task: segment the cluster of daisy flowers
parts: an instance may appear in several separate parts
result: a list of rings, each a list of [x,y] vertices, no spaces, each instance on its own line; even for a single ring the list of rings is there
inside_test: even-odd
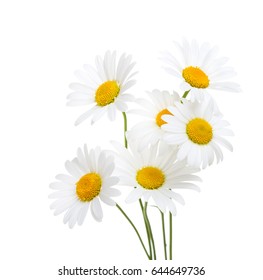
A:
[[[71,83],[70,88],[74,91],[68,95],[68,106],[86,106],[87,110],[76,120],[76,126],[90,117],[92,125],[107,113],[109,120],[114,121],[117,113],[123,112],[125,138],[123,145],[118,142],[111,141],[113,151],[103,150],[99,147],[89,149],[85,143],[83,150],[79,147],[75,158],[65,163],[67,174],[59,174],[50,186],[54,191],[49,197],[54,200],[51,206],[55,215],[65,213],[63,221],[73,228],[75,224],[82,225],[89,211],[96,221],[102,221],[103,217],[102,205],[106,204],[117,208],[124,216],[135,231],[148,259],[157,259],[153,233],[148,215],[148,203],[160,210],[164,251],[164,259],[172,259],[172,218],[176,213],[176,203],[184,204],[184,200],[180,193],[181,189],[187,189],[200,190],[196,183],[202,180],[196,174],[201,170],[211,165],[214,161],[220,162],[223,158],[222,147],[232,151],[232,146],[224,137],[233,135],[228,122],[224,120],[214,98],[210,94],[212,90],[219,90],[236,92],[240,91],[239,85],[230,80],[235,74],[234,70],[227,65],[228,58],[218,56],[218,49],[206,43],[200,45],[195,41],[190,42],[183,40],[181,44],[175,42],[175,50],[171,52],[163,52],[161,58],[164,64],[164,69],[177,80],[181,80],[180,88],[182,92],[181,96],[175,91],[171,92],[158,90],[147,92],[148,98],[137,98],[129,93],[136,82],[133,78],[136,74],[131,55],[122,54],[118,59],[116,52],[107,51],[103,57],[97,56],[95,60],[95,67],[88,65],[84,65],[84,70],[75,71],[80,83]],[[130,186],[131,190],[125,202],[129,203],[138,202],[140,206],[148,241],[147,247],[138,229],[120,205],[116,203],[114,198],[120,195],[123,186]],[[127,126],[128,102],[134,102],[138,107],[128,112],[141,115],[141,121],[128,131]],[[165,215],[168,211],[169,218],[169,253],[167,247],[166,236]]]

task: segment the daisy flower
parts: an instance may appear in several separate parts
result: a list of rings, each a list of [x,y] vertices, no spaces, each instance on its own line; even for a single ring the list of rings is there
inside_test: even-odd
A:
[[[116,58],[116,52],[106,51],[104,58],[97,56],[95,61],[96,63],[96,69],[89,65],[84,65],[84,71],[80,70],[75,72],[76,76],[82,83],[74,83],[70,84],[70,88],[74,91],[68,95],[68,101],[67,105],[72,106],[89,106],[89,109],[85,112],[76,120],[75,125],[77,125],[92,115],[93,115],[91,123],[93,123],[99,119],[107,112],[109,119],[113,121],[115,119],[116,109],[124,113],[127,109],[127,102],[134,100],[133,96],[125,92],[129,89],[137,82],[131,78],[137,73],[131,71],[135,64],[132,60],[131,55],[122,54],[117,63]]]
[[[222,145],[232,152],[233,149],[231,144],[222,137],[227,136],[232,136],[233,134],[231,130],[226,127],[230,124],[222,118],[222,114],[218,114],[214,112],[214,102],[210,99],[205,99],[206,100],[200,104],[197,100],[193,103],[184,99],[183,103],[176,102],[175,106],[168,108],[172,115],[166,115],[162,117],[167,123],[161,127],[167,132],[164,139],[167,143],[177,145],[179,146],[178,159],[182,160],[186,158],[189,165],[197,167],[201,166],[205,168],[213,163],[215,154],[218,163],[223,159],[223,155],[219,145]]]
[[[181,195],[172,191],[178,189],[192,189],[199,190],[199,188],[190,181],[200,181],[199,177],[192,174],[198,171],[198,168],[191,167],[187,167],[184,161],[177,161],[177,149],[172,149],[166,144],[162,142],[140,152],[139,153],[134,142],[129,144],[129,148],[131,152],[118,143],[114,142],[112,143],[117,151],[116,164],[116,173],[117,171],[120,179],[120,184],[132,187],[132,189],[125,202],[134,202],[141,198],[148,202],[151,197],[153,199],[159,209],[164,213],[167,208],[174,216],[176,213],[176,208],[173,200],[174,200],[184,205],[184,201]]]
[[[68,224],[71,229],[76,223],[82,225],[89,208],[93,217],[96,221],[101,221],[103,217],[101,202],[114,207],[115,203],[111,198],[120,194],[120,192],[112,187],[118,183],[119,179],[111,175],[115,167],[113,159],[113,156],[108,156],[105,151],[101,151],[100,148],[91,149],[89,152],[85,144],[84,149],[85,150],[77,149],[77,157],[71,161],[66,161],[65,166],[66,169],[69,174],[60,174],[56,176],[57,182],[50,183],[50,187],[56,191],[50,195],[49,198],[56,199],[51,205],[51,209],[55,209],[54,215],[60,214],[66,211],[63,222]]]
[[[240,88],[238,84],[229,80],[236,74],[232,68],[225,65],[228,59],[224,57],[218,57],[218,51],[217,47],[212,47],[207,43],[200,45],[195,41],[189,42],[183,39],[182,45],[176,42],[175,45],[180,58],[178,60],[171,52],[164,52],[162,58],[166,64],[165,69],[168,73],[182,80],[181,88],[185,91],[189,91],[190,89],[189,96],[193,102],[196,98],[199,102],[203,100],[203,95],[210,89],[234,92],[239,92]]]
[[[137,140],[139,150],[143,150],[150,144],[155,145],[158,141],[162,139],[164,132],[160,127],[165,123],[162,119],[163,114],[171,114],[167,109],[169,106],[173,105],[175,101],[179,101],[180,99],[179,95],[174,91],[172,95],[167,91],[160,91],[156,89],[151,92],[147,92],[147,93],[151,101],[144,99],[138,99],[135,101],[145,109],[141,110],[132,110],[129,112],[136,113],[147,118],[147,119],[134,126],[131,130],[127,132],[127,136],[131,141]]]

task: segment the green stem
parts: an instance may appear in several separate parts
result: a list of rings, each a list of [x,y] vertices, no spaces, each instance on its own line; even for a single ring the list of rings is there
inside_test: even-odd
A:
[[[152,250],[150,240],[150,235],[148,230],[147,229],[147,224],[145,218],[144,219],[147,235],[149,245],[150,255],[147,251],[140,235],[138,231],[127,215],[125,213],[120,207],[118,204],[117,206],[122,213],[130,223],[134,229],[137,234],[137,235],[139,238],[145,252],[149,260],[152,260]],[[128,148],[128,144],[126,136],[127,128],[127,117],[125,112],[122,112],[124,120],[124,145],[126,149]],[[140,202],[143,212],[143,206],[140,198]]]
[[[148,219],[147,221],[147,215],[145,215],[145,213],[144,208],[142,204],[142,200],[141,199],[139,200],[142,211],[144,222],[146,230],[148,241],[150,253],[149,255],[147,251],[147,255],[148,259],[152,260],[152,254],[151,237],[151,229],[150,224]],[[126,149],[128,148],[128,144],[126,136],[127,126],[127,117],[125,112],[122,112],[124,123],[124,145]],[[145,253],[146,251],[145,246],[143,244],[144,248]],[[128,218],[126,214],[125,213],[125,217]],[[130,223],[132,222],[129,219]],[[142,244],[142,241],[140,237],[141,242]],[[154,253],[155,259],[156,257]],[[138,233],[137,234],[138,236]]]
[[[131,225],[135,231],[137,235],[144,250],[146,255],[147,255],[148,259],[150,259],[150,256],[147,251],[145,246],[139,233],[137,229],[131,220],[123,210],[117,203],[116,205],[117,207],[124,216],[128,221]]]
[[[190,90],[186,91],[185,92],[182,97],[182,98],[186,98],[188,94],[190,91]]]
[[[147,221],[145,217],[145,213],[143,204],[141,199],[139,199],[139,201],[141,209],[142,212],[145,225],[146,233],[147,233],[148,243],[150,254],[150,258],[152,261],[152,251],[151,238],[149,230],[149,227]]]
[[[169,214],[169,225],[170,233],[169,231],[170,235],[170,238],[169,242],[170,240],[169,249],[169,259],[172,260],[172,215],[170,211]]]
[[[121,112],[123,113],[124,123],[124,140],[125,148],[128,148],[127,137],[126,139],[127,124],[127,117],[125,112]]]
[[[172,260],[172,215],[170,211],[169,213],[169,225],[170,231],[169,229],[170,238],[169,243],[170,241],[169,250],[169,259]],[[182,97],[182,98],[186,98],[188,94],[191,91],[189,90],[187,91],[185,91]],[[164,219],[162,215],[163,231],[163,235],[164,233]],[[165,249],[166,251],[165,241],[164,242]],[[183,103],[182,100],[181,103]],[[165,234],[164,237],[165,239]],[[167,254],[166,252],[164,253]]]
[[[156,260],[156,252],[154,239],[152,231],[150,222],[148,218],[147,211],[148,202],[145,202],[144,212],[144,216],[146,221],[149,232],[152,245],[153,253],[153,259]]]
[[[167,245],[166,240],[165,225],[164,216],[163,212],[161,212],[162,226],[163,236],[163,240],[164,252],[165,260],[167,260]]]

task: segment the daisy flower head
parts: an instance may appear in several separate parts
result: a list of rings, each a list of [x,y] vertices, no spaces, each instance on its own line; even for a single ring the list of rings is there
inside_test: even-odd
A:
[[[121,193],[112,187],[120,181],[117,177],[111,175],[115,167],[113,156],[109,155],[98,147],[89,151],[88,151],[86,144],[83,150],[79,148],[77,151],[77,157],[71,161],[66,161],[65,166],[68,174],[60,174],[56,176],[57,181],[50,184],[50,188],[56,190],[48,197],[56,200],[51,205],[51,209],[54,209],[54,215],[60,214],[66,211],[63,222],[68,224],[71,229],[77,223],[82,226],[83,223],[89,208],[93,217],[97,221],[101,221],[103,217],[101,202],[114,207],[115,203],[111,197],[117,196]]]
[[[163,140],[172,145],[178,145],[178,159],[180,160],[187,159],[188,164],[192,166],[205,168],[213,163],[215,154],[218,163],[223,159],[223,154],[219,145],[222,145],[231,151],[233,150],[232,146],[223,136],[232,136],[233,132],[228,128],[229,124],[228,122],[222,119],[223,118],[222,114],[215,112],[213,99],[205,99],[205,101],[201,103],[197,101],[193,102],[184,99],[183,103],[177,102],[174,107],[170,107],[168,108],[172,115],[166,115],[162,117],[167,123],[163,125],[163,129],[167,132]]]
[[[135,64],[132,60],[131,55],[122,54],[118,61],[115,52],[106,51],[104,58],[97,56],[95,61],[96,63],[96,68],[90,65],[84,65],[84,70],[75,71],[76,76],[82,83],[74,83],[70,84],[70,88],[74,91],[68,95],[68,101],[67,105],[72,106],[89,106],[88,110],[85,112],[76,120],[75,125],[77,125],[92,115],[91,123],[93,123],[102,117],[106,113],[111,121],[115,120],[116,111],[125,112],[128,107],[126,103],[134,100],[133,96],[126,91],[131,88],[136,82],[133,78],[136,73],[132,71]]]
[[[174,201],[184,204],[184,200],[180,194],[173,192],[177,189],[189,189],[200,190],[192,181],[200,181],[200,177],[192,174],[200,170],[194,167],[187,167],[184,161],[177,161],[177,150],[171,148],[163,142],[159,142],[159,144],[153,145],[141,152],[139,152],[134,142],[129,142],[129,150],[118,143],[113,142],[113,144],[117,152],[116,163],[116,170],[120,179],[120,184],[126,186],[132,187],[132,190],[126,199],[127,204],[128,203],[134,202],[141,198],[148,202],[152,198],[159,209],[164,213],[167,208],[174,216],[176,213],[176,209]]]
[[[200,45],[194,40],[190,42],[183,40],[182,44],[175,42],[175,45],[179,59],[170,52],[164,52],[162,58],[162,59],[166,65],[164,68],[170,74],[182,80],[181,87],[185,92],[190,90],[189,94],[191,101],[198,100],[200,103],[203,99],[204,94],[207,94],[208,90],[218,90],[234,92],[239,92],[240,88],[238,84],[229,80],[236,74],[234,70],[226,65],[228,58],[224,57],[218,57],[218,47],[211,47],[207,42]]]
[[[140,110],[132,110],[129,111],[138,114],[146,118],[146,120],[139,123],[134,126],[131,130],[127,132],[127,137],[132,141],[138,141],[138,149],[141,150],[145,149],[149,144],[155,145],[158,141],[162,139],[164,132],[161,128],[165,121],[162,120],[162,115],[171,113],[166,109],[170,106],[173,105],[175,101],[179,101],[180,99],[179,95],[175,91],[171,94],[167,91],[161,91],[156,89],[151,92],[146,92],[151,100],[141,99],[137,99],[136,102],[144,108]]]

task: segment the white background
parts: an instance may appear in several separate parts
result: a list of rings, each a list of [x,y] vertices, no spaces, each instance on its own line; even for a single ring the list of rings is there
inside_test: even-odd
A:
[[[173,40],[180,41],[183,36],[189,39],[194,38],[201,42],[206,41],[220,46],[220,55],[230,57],[229,65],[233,66],[238,73],[237,80],[242,86],[242,93],[227,93],[215,92],[214,96],[226,118],[231,124],[236,136],[231,141],[234,146],[234,153],[226,151],[224,161],[202,172],[201,193],[183,192],[187,205],[178,208],[178,214],[174,221],[174,261],[168,265],[205,266],[207,273],[205,277],[180,277],[184,279],[262,279],[263,248],[262,243],[263,204],[262,163],[262,49],[262,18],[260,1],[206,1],[202,0],[196,1],[124,1],[118,0],[76,1],[27,1],[10,1],[0,1],[0,105],[1,141],[0,152],[1,174],[0,211],[1,218],[0,229],[1,279],[60,279],[56,271],[64,265],[70,267],[82,266],[90,268],[118,266],[132,268],[165,265],[162,261],[149,264],[132,229],[115,208],[104,207],[104,219],[102,223],[95,222],[89,214],[83,226],[71,230],[62,223],[63,216],[54,217],[49,208],[49,183],[53,181],[56,174],[64,172],[64,161],[74,158],[77,147],[87,143],[89,147],[100,146],[110,148],[109,140],[122,141],[122,115],[118,116],[117,121],[112,123],[106,117],[91,127],[88,121],[75,128],[74,121],[86,109],[81,107],[72,108],[66,107],[66,96],[70,91],[67,84],[78,81],[72,73],[86,63],[93,64],[95,55],[103,55],[107,49],[130,53],[137,62],[136,69],[140,71],[133,92],[137,96],[144,96],[144,91],[157,88],[177,91],[179,83],[161,69],[158,57],[161,50],[171,49]],[[157,242],[161,244],[161,231],[158,213],[152,209],[150,216],[155,219],[154,226]],[[139,206],[135,204],[131,206],[123,206],[143,229],[138,210]],[[162,259],[162,247],[157,249]],[[146,275],[141,279],[153,279]]]

